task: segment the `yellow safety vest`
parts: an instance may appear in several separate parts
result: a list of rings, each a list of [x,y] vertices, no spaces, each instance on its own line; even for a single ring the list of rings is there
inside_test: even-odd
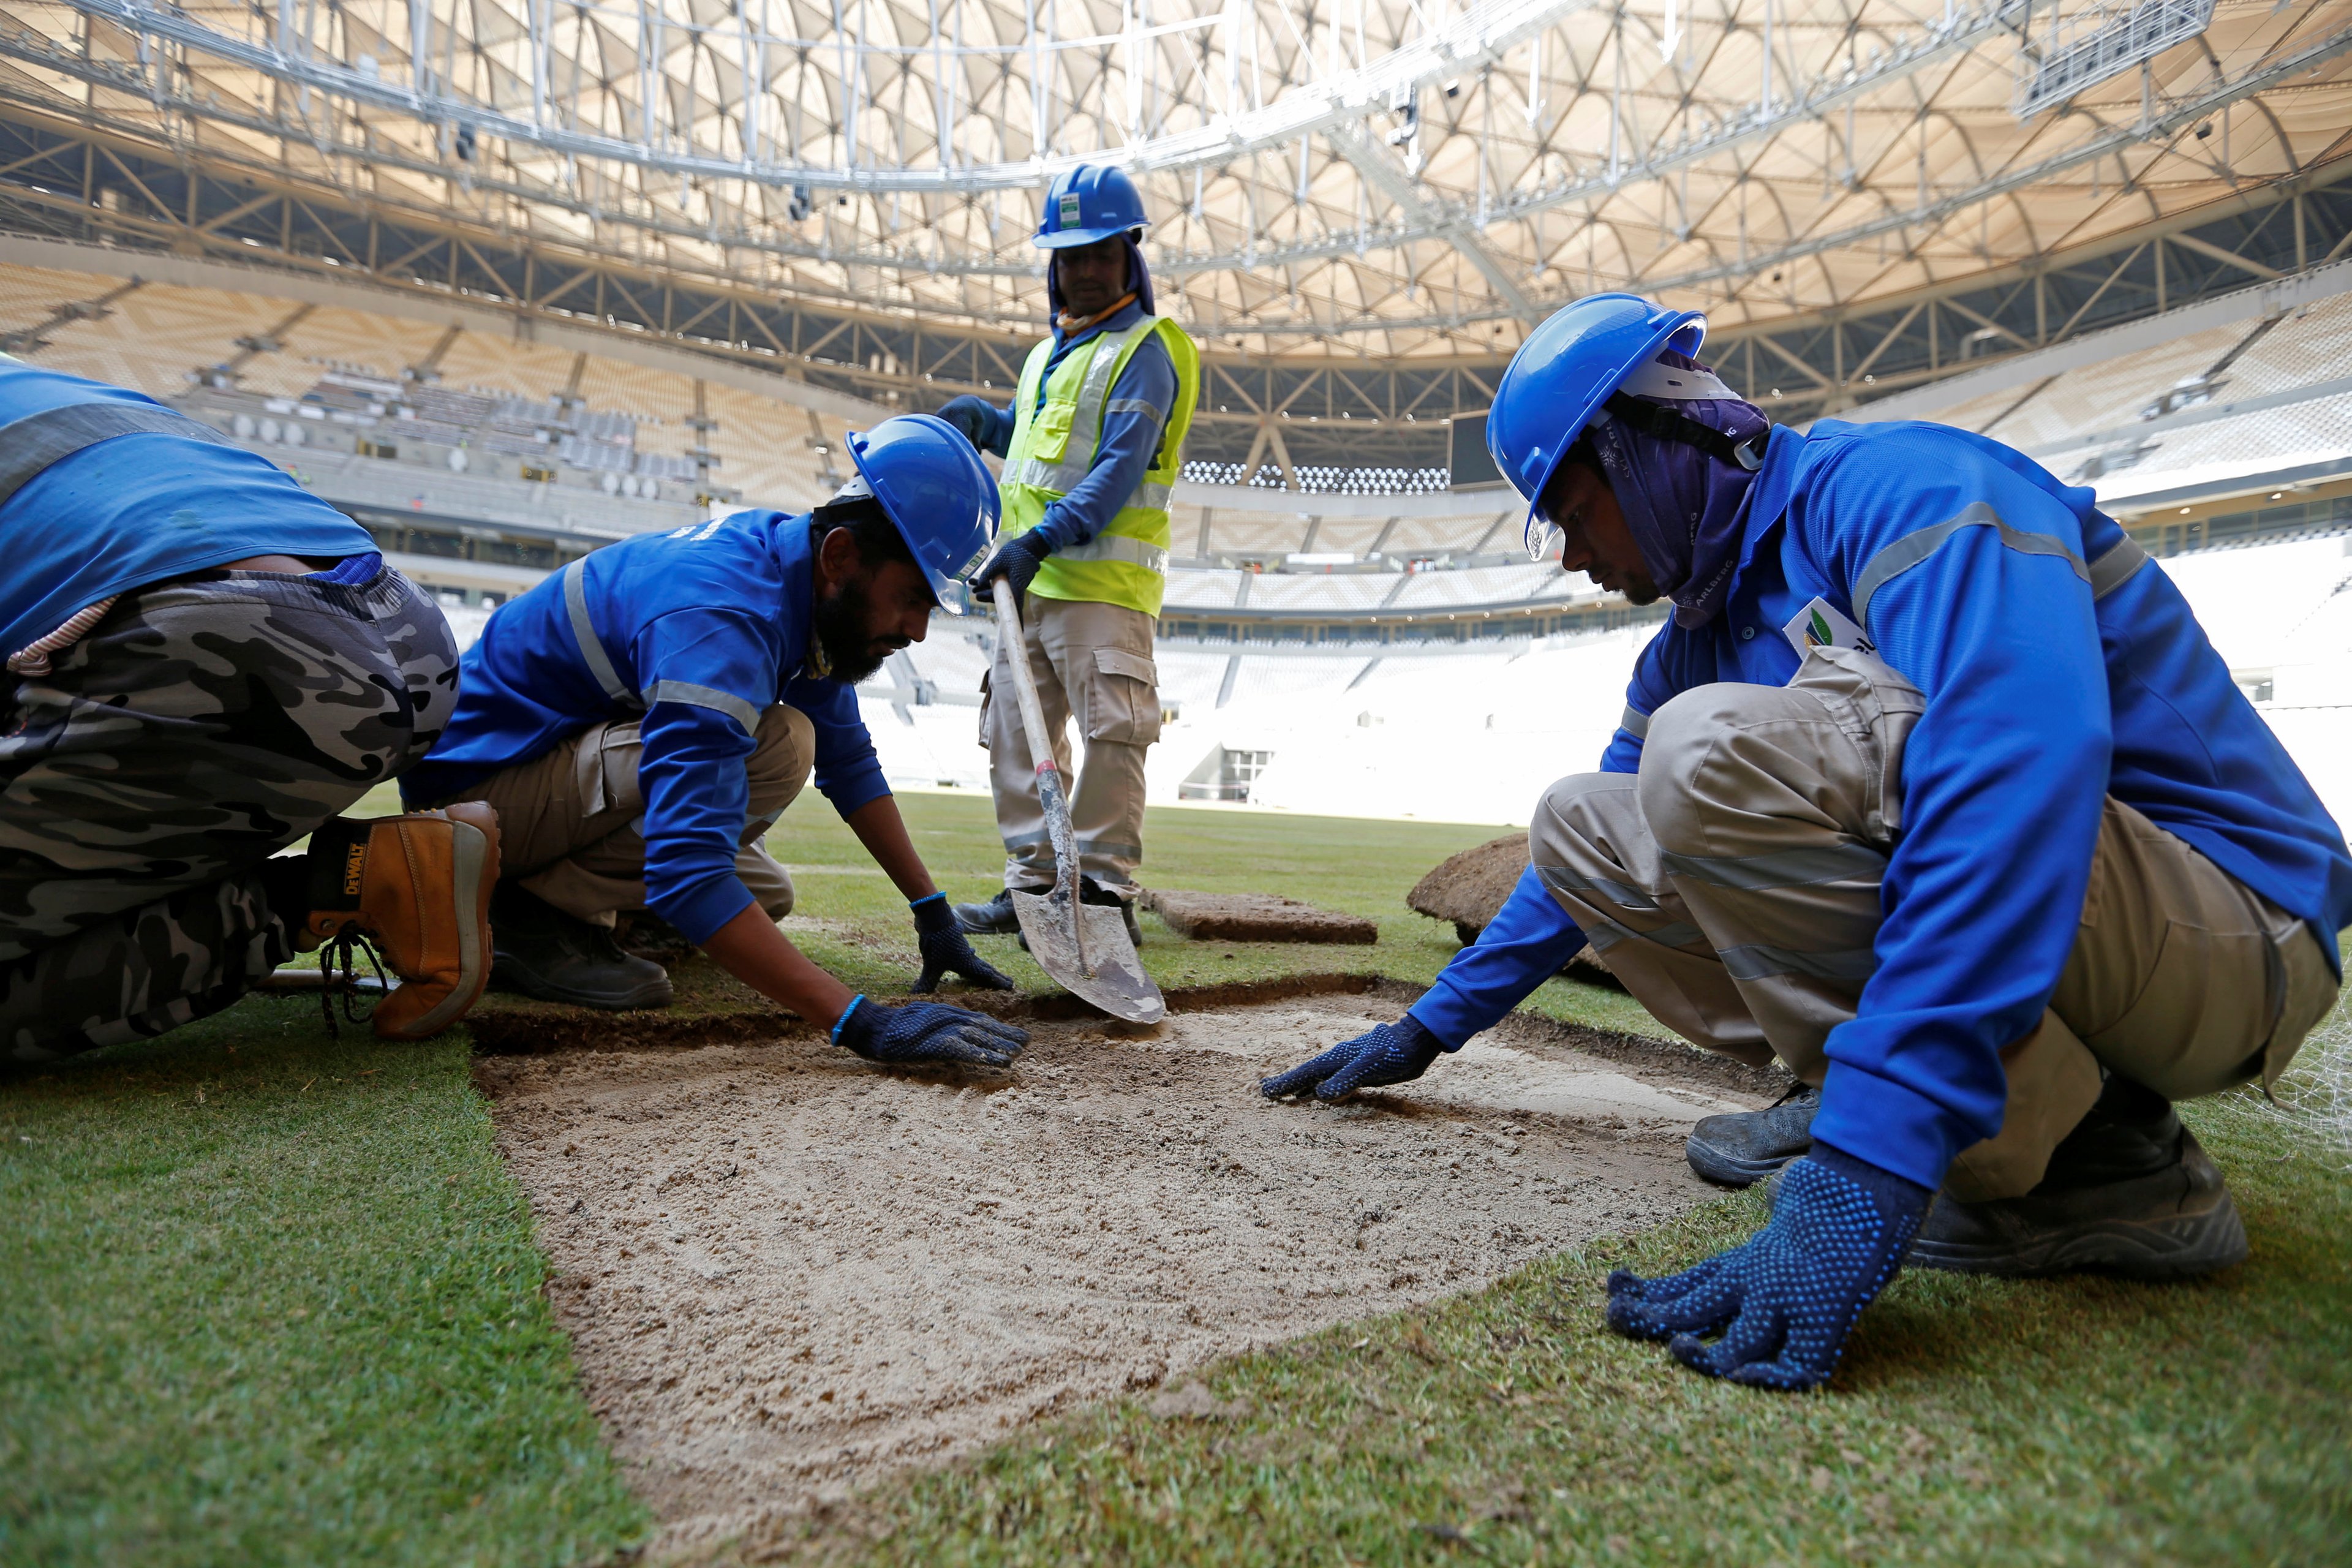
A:
[[[1041,407],[1037,389],[1054,346],[1050,337],[1035,345],[1024,364],[1016,398],[1016,421],[1002,477],[1002,537],[1014,536],[1040,524],[1048,507],[1082,481],[1097,456],[1111,390],[1138,348],[1153,332],[1160,334],[1176,369],[1177,393],[1151,464],[1133,495],[1095,540],[1048,556],[1028,591],[1047,598],[1118,604],[1156,617],[1162,605],[1172,536],[1170,501],[1200,388],[1199,352],[1187,334],[1168,319],[1147,316],[1125,331],[1102,332],[1055,365]]]

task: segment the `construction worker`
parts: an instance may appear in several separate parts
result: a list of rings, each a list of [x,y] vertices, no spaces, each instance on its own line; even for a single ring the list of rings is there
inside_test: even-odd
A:
[[[299,950],[372,944],[402,984],[373,1009],[376,1034],[418,1039],[446,1029],[478,998],[488,973],[487,900],[499,870],[496,814],[482,806],[360,821],[337,815],[423,755],[449,713],[457,653],[440,609],[384,563],[369,534],[266,460],[142,395],[0,357],[0,647],[7,652],[0,719],[0,1046],[17,1061],[39,1061],[163,1032],[226,1006]],[[278,854],[309,835],[308,854]]]
[[[931,992],[947,973],[1003,990],[1012,983],[976,956],[911,843],[860,718],[854,686],[927,631],[933,608],[958,609],[950,584],[984,552],[998,512],[994,482],[969,442],[937,417],[908,415],[847,437],[857,477],[810,515],[751,510],[615,543],[574,562],[498,610],[462,662],[455,715],[429,758],[403,782],[410,800],[488,802],[508,823],[506,873],[495,898],[496,982],[541,998],[612,1010],[667,1005],[672,987],[661,964],[619,949],[612,935],[619,912],[649,910],[754,990],[832,1029],[835,1041],[875,1060],[1007,1063],[1027,1037],[1020,1030],[954,1006],[875,1005],[808,961],[776,925],[793,905],[792,879],[761,841],[810,776],[909,901],[923,966],[915,990]]]
[[[2220,1173],[2172,1112],[2173,1100],[2276,1079],[2336,997],[2352,878],[2344,836],[2216,654],[2172,581],[2080,489],[1993,440],[1935,424],[1817,422],[1806,435],[1777,427],[1697,363],[1705,320],[1619,293],[1580,300],[1532,333],[1498,386],[1488,429],[1495,459],[1530,505],[1530,552],[1560,535],[1562,563],[1642,605],[1670,597],[1674,616],[1639,658],[1622,723],[1598,771],[1553,784],[1534,814],[1530,868],[1497,918],[1399,1024],[1383,1026],[1263,1085],[1268,1095],[1341,1093],[1406,1079],[1499,1018],[1589,940],[1654,1016],[1696,1043],[1759,1064],[1777,1057],[1807,1089],[1775,1110],[1700,1122],[1689,1152],[1701,1173],[1740,1184],[1780,1170],[1769,1225],[1750,1241],[1671,1279],[1611,1278],[1608,1321],[1703,1372],[1773,1388],[1806,1388],[1829,1377],[1857,1315],[1904,1264],[2018,1276],[2093,1268],[2150,1279],[2196,1276],[2242,1259],[2247,1241]]]
[[[1133,873],[1142,856],[1146,753],[1161,730],[1153,642],[1171,549],[1170,500],[1201,385],[1198,350],[1179,326],[1155,314],[1150,278],[1138,241],[1148,220],[1134,184],[1117,167],[1082,165],[1054,181],[1035,243],[1047,251],[1052,333],[1030,353],[1011,408],[962,395],[940,409],[982,449],[1003,456],[1003,526],[996,548],[971,582],[982,595],[1002,576],[1022,599],[1029,660],[1060,769],[1069,774],[1066,726],[1075,716],[1087,749],[1070,806],[1085,902],[1117,905],[1135,938]],[[980,933],[1018,931],[1011,892],[1047,889],[1055,873],[1031,753],[1006,661],[1013,650],[1001,645],[983,689],[982,740],[990,752],[998,824],[1007,855],[1003,889],[991,900],[957,908],[964,930]]]

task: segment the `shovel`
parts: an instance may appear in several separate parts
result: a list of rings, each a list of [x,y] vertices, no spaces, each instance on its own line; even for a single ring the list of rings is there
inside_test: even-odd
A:
[[[1047,975],[1075,995],[1118,1018],[1139,1024],[1156,1023],[1165,1016],[1165,1003],[1157,986],[1143,971],[1118,909],[1081,902],[1078,863],[1067,800],[1029,663],[1021,617],[1011,584],[1000,575],[992,585],[1000,639],[1005,647],[1026,738],[1035,764],[1039,795],[1055,857],[1056,882],[1048,893],[1011,892],[1012,901],[1033,957]]]

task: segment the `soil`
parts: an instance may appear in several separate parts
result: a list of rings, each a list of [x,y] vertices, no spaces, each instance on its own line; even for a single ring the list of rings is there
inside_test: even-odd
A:
[[[554,1267],[549,1291],[597,1411],[664,1526],[662,1550],[782,1536],[791,1522],[894,1470],[971,1450],[1036,1417],[1130,1390],[1175,1405],[1207,1398],[1185,1375],[1217,1358],[1473,1287],[1585,1237],[1654,1225],[1706,1195],[1681,1156],[1682,1134],[1697,1116],[1765,1102],[1747,1070],[1658,1042],[1620,1040],[1611,1061],[1565,1043],[1584,1033],[1519,1019],[1442,1062],[1423,1081],[1338,1108],[1265,1101],[1255,1081],[1396,1014],[1395,998],[1360,994],[1181,1012],[1149,1030],[1092,1021],[1033,1021],[1033,1045],[1008,1074],[881,1071],[832,1048],[805,1027],[772,1016],[766,1039],[482,1057],[476,1069]]]
[[[1522,833],[1500,837],[1450,857],[1423,877],[1407,895],[1407,905],[1419,913],[1452,923],[1463,946],[1474,943],[1486,925],[1492,921],[1529,865],[1527,836]],[[1622,988],[1602,958],[1588,947],[1571,958],[1561,973],[1575,979]]]
[[[1367,918],[1325,909],[1279,896],[1258,894],[1220,894],[1174,889],[1145,889],[1140,897],[1143,908],[1157,913],[1175,934],[1192,940],[1373,944],[1379,940],[1376,924]]]

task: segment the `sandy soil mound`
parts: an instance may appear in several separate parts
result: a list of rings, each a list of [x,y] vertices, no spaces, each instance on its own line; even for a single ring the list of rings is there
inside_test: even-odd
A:
[[[1156,913],[1178,934],[1192,940],[1372,944],[1378,941],[1377,926],[1367,918],[1326,909],[1272,894],[1218,894],[1187,890],[1147,889],[1139,896],[1144,908]]]
[[[1580,1238],[1662,1220],[1704,1194],[1680,1156],[1682,1132],[1697,1116],[1762,1100],[1640,1058],[1614,1065],[1520,1025],[1513,1045],[1475,1041],[1419,1085],[1345,1109],[1267,1103],[1254,1083],[1397,1010],[1380,997],[1326,997],[1273,1006],[1178,1014],[1152,1030],[1108,1036],[1094,1023],[1042,1023],[1014,1074],[988,1078],[877,1072],[801,1034],[764,1045],[483,1058],[478,1071],[556,1268],[551,1292],[595,1405],[676,1547],[766,1530],[897,1468],[961,1452],[1069,1405],[1165,1384],[1212,1359],[1475,1285]]]
[[[1527,835],[1521,833],[1500,837],[1448,858],[1419,880],[1406,897],[1407,905],[1419,913],[1453,923],[1463,945],[1474,943],[1482,929],[1494,919],[1529,864]],[[1613,985],[1619,984],[1604,960],[1588,947],[1574,956],[1561,973],[1578,979]]]

